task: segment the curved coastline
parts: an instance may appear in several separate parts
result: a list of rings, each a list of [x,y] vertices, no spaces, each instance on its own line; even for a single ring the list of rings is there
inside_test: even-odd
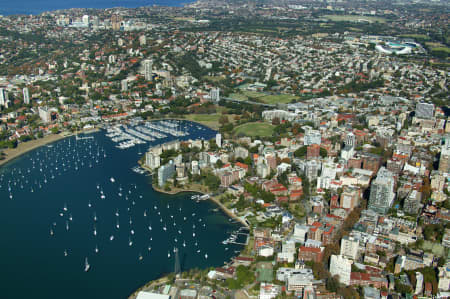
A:
[[[133,299],[137,298],[137,295],[140,291],[151,288],[155,286],[161,285],[169,282],[169,277],[167,273],[158,278],[148,282],[144,285],[140,287],[129,295],[128,299]],[[250,230],[250,227],[246,221],[242,219],[235,214],[231,211],[225,206],[216,198],[209,196],[209,200],[213,201],[216,204],[231,218],[237,221],[243,225]],[[185,192],[192,192],[199,193],[204,195],[207,193],[197,190],[191,190],[187,189],[171,191],[166,191],[157,187],[152,185],[153,190],[160,193],[166,194],[173,195]],[[151,173],[150,169],[144,166],[146,165],[142,165],[140,166]]]
[[[0,167],[1,167],[19,157],[28,152],[43,146],[48,145],[55,142],[68,137],[75,135],[74,133],[63,132],[61,133],[48,135],[42,138],[20,143],[18,144],[16,148],[11,149],[7,148],[2,151],[6,155],[4,160],[0,160]],[[161,119],[174,120],[180,120],[187,121],[199,124],[207,127],[213,130],[218,129],[208,125],[197,121],[189,120],[184,118],[170,117],[166,117],[168,118],[152,119],[150,121],[156,121]],[[81,131],[80,133],[83,134],[97,132],[100,128],[96,128],[92,130]]]
[[[6,156],[4,160],[0,160],[0,167],[18,158],[28,152],[43,146],[50,144],[68,137],[74,136],[76,134],[69,132],[63,132],[61,133],[48,135],[42,138],[20,143],[18,144],[16,148],[3,150]],[[100,130],[97,128],[79,132],[81,134],[94,133]]]
[[[57,134],[48,135],[40,139],[36,139],[18,144],[16,148],[10,149],[6,149],[3,151],[6,156],[4,160],[0,160],[0,167],[10,162],[28,152],[38,148],[52,143],[68,137],[72,136],[72,134],[64,135],[61,133]]]
[[[239,217],[230,210],[220,202],[217,198],[211,196],[210,195],[208,199],[212,201],[216,204],[231,218],[239,222],[246,227],[249,228],[249,225],[243,219]],[[199,190],[187,189],[172,191],[166,191],[152,185],[152,188],[156,191],[160,193],[168,194],[173,195],[185,192],[192,192],[199,193],[204,195],[207,194]]]

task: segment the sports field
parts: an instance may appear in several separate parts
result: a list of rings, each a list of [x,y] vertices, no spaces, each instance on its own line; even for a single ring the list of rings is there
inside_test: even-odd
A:
[[[386,19],[379,17],[370,16],[350,15],[324,15],[323,17],[329,20],[336,22],[344,21],[351,22],[366,21],[370,23],[376,23],[374,22],[385,23]]]
[[[253,136],[268,137],[273,135],[274,126],[272,124],[260,122],[255,122],[253,123],[248,123],[241,125],[237,127],[233,130],[234,134],[238,135],[240,134],[253,137]]]

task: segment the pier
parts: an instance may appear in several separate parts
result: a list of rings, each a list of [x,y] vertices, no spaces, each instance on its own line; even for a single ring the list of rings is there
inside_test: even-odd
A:
[[[76,140],[81,140],[94,139],[94,136],[87,136],[81,137],[77,135],[76,136]]]

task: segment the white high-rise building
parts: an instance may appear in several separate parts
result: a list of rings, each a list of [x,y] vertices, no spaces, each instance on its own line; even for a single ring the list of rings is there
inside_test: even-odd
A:
[[[49,123],[51,120],[51,112],[49,108],[47,107],[39,107],[38,109],[39,115],[43,123]]]
[[[348,285],[350,284],[351,268],[351,266],[353,262],[351,260],[347,259],[341,255],[331,255],[330,264],[330,272],[332,276],[338,275],[339,278],[339,282]]]
[[[378,172],[376,179],[372,182],[370,190],[370,195],[368,204],[368,208],[378,213],[385,214],[391,207],[395,197],[394,188],[394,180],[393,173],[388,170],[384,167],[381,167]]]
[[[8,101],[9,101],[8,97],[8,93],[7,92],[4,88],[0,88],[0,106],[2,106],[7,107],[8,105]]]
[[[439,267],[438,282],[438,289],[442,291],[448,291],[450,287],[450,265],[448,264],[447,264],[442,267]]]
[[[147,59],[143,61],[144,65],[144,72],[145,80],[149,81],[152,80],[152,75],[153,61],[151,59]]]
[[[110,64],[114,64],[116,61],[116,56],[114,55],[109,55],[108,57],[108,61]]]
[[[355,260],[357,257],[359,245],[359,241],[353,238],[353,237],[346,236],[342,238],[341,243],[340,253],[343,257]]]
[[[128,83],[127,79],[123,79],[121,82],[121,91],[123,92],[128,90]]]
[[[82,19],[82,23],[87,26],[89,26],[89,15],[83,15]]]
[[[309,227],[308,226],[297,223],[296,222],[294,229],[293,238],[296,238],[294,239],[302,244],[304,244],[306,240],[309,229]]]
[[[415,272],[416,278],[416,283],[415,290],[414,294],[419,295],[417,294],[422,294],[423,288],[424,277],[422,273],[420,272]]]
[[[153,152],[147,152],[146,155],[146,160],[145,165],[150,168],[152,169],[156,169],[157,168],[160,166],[160,157],[159,155],[155,155]]]
[[[419,118],[429,119],[433,118],[434,114],[434,104],[424,103],[425,102],[421,102],[416,104],[416,117]]]
[[[304,145],[318,144],[319,146],[321,143],[321,134],[319,131],[315,130],[310,130],[305,134],[304,139]]]
[[[24,104],[28,105],[29,103],[30,105],[29,90],[26,86],[24,89],[23,87],[23,98]]]
[[[141,35],[139,38],[139,39],[140,46],[145,46],[146,44],[146,37],[145,35]]]
[[[217,133],[216,136],[216,144],[220,149],[222,146],[222,137],[220,133]]]
[[[210,97],[211,101],[215,102],[219,102],[220,100],[220,89],[218,88],[215,88],[211,89],[210,93]]]
[[[345,147],[350,148],[354,148],[356,143],[356,139],[354,134],[351,132],[347,134],[345,142]]]

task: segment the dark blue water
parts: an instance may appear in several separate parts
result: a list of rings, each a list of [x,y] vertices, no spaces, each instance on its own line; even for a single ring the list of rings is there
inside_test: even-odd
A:
[[[50,11],[62,9],[79,8],[93,8],[100,9],[116,7],[134,8],[139,7],[155,5],[166,6],[179,6],[195,1],[189,0],[75,0],[64,0],[60,1],[50,0],[22,0],[18,2],[2,0],[0,7],[0,14],[4,15],[21,14],[39,14],[46,11]]]
[[[192,194],[164,195],[151,190],[151,177],[131,171],[139,158],[139,152],[144,152],[149,145],[122,150],[115,148],[115,144],[101,132],[90,134],[94,139],[80,140],[70,137],[28,153],[0,168],[0,234],[3,240],[0,247],[1,265],[0,284],[1,298],[25,298],[24,290],[35,298],[124,298],[137,288],[149,281],[174,270],[174,247],[179,248],[181,270],[221,265],[232,257],[240,247],[221,243],[232,231],[240,228],[210,202],[196,202],[189,199]],[[191,138],[202,137],[210,139],[216,133],[208,128],[195,126],[191,127]],[[86,256],[91,266],[89,272],[84,272]],[[120,229],[115,228],[118,220]],[[95,252],[96,245],[99,251]]]

